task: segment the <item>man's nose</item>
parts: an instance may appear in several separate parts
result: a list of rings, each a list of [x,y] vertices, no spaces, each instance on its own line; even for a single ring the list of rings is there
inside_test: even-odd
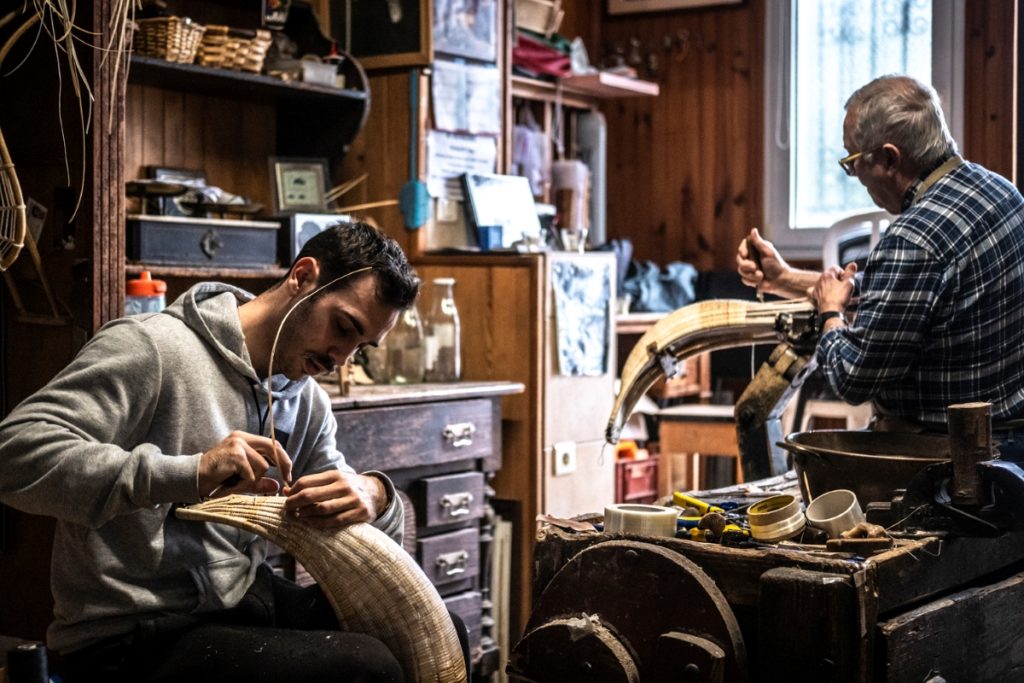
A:
[[[357,345],[344,345],[331,348],[328,353],[333,363],[337,366],[344,366],[354,354],[357,349]]]

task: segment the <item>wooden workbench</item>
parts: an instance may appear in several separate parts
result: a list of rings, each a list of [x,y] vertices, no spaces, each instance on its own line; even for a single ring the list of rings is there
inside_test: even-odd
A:
[[[544,595],[561,569],[583,550],[610,541],[627,541],[665,549],[691,560],[722,594],[740,626],[747,665],[743,680],[842,681],[903,681],[919,683],[939,674],[950,681],[1015,681],[1024,667],[1024,646],[1019,639],[1017,625],[1024,602],[1024,533],[1010,533],[997,538],[941,538],[930,536],[898,541],[896,548],[865,559],[844,554],[771,548],[732,548],[680,539],[612,536],[602,533],[574,533],[548,525],[539,532],[535,555],[534,605],[557,603],[560,596]],[[576,585],[577,595],[561,600],[578,605],[582,614],[616,613],[607,586],[648,583],[653,577],[631,575],[627,563],[607,563],[596,581]],[[635,616],[639,620],[668,609],[679,615],[672,629],[701,634],[698,615],[687,615],[687,603],[655,599]],[[659,667],[648,661],[640,664],[641,680],[662,680],[651,672]],[[628,633],[633,625],[618,622],[608,626],[619,634]],[[535,613],[527,627],[527,633],[547,617]],[[589,680],[610,680],[591,668]],[[720,676],[693,680],[735,680]]]

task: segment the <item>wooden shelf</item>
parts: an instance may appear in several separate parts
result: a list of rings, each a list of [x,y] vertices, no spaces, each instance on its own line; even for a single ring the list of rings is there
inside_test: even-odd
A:
[[[594,74],[561,79],[559,93],[559,84],[520,76],[511,76],[512,95],[516,98],[550,102],[561,101],[562,105],[579,108],[592,108],[596,99],[601,99],[644,96],[657,96],[659,92],[659,84],[625,77],[603,72]]]
[[[598,72],[593,74],[573,76],[561,80],[566,88],[600,98],[617,98],[647,96],[657,96],[660,91],[659,85],[653,82],[636,79],[605,72]]]
[[[155,58],[139,56],[131,56],[129,79],[133,83],[227,97],[265,101],[283,99],[356,104],[364,107],[369,96],[366,92],[295,81],[289,81],[254,73],[201,66],[194,64],[178,64]]]
[[[130,262],[125,265],[125,272],[129,274],[138,274],[145,270],[156,276],[201,279],[209,278],[219,280],[232,279],[278,279],[287,275],[288,269],[277,267],[245,269],[241,268],[227,268],[212,266],[175,266]]]

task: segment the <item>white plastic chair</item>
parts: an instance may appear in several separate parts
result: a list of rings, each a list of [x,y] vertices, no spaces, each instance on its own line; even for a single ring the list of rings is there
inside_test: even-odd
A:
[[[844,267],[847,263],[839,263],[845,246],[853,239],[868,237],[868,249],[873,248],[880,238],[883,231],[893,221],[893,216],[884,210],[879,210],[849,216],[836,222],[827,229],[823,247],[823,265],[825,270],[834,265]]]

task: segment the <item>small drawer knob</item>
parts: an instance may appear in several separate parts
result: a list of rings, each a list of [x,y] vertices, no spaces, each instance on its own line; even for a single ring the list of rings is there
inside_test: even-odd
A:
[[[472,437],[476,430],[475,425],[471,422],[465,422],[446,425],[441,433],[445,439],[452,447],[457,448],[466,447],[472,445]]]
[[[465,549],[440,555],[436,558],[436,564],[446,576],[451,576],[460,574],[465,572],[469,554]]]
[[[446,514],[451,517],[456,517],[469,514],[471,505],[474,499],[473,493],[468,492],[463,492],[449,493],[442,496],[440,500],[440,504],[444,509]]]

